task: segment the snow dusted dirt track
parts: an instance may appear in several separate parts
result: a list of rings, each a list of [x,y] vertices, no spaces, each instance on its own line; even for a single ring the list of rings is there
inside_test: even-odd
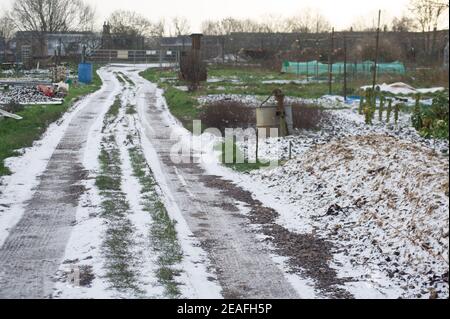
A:
[[[101,90],[81,101],[78,105],[74,115],[49,160],[47,166],[39,179],[39,183],[32,197],[26,202],[22,218],[10,231],[0,250],[0,298],[43,298],[50,295],[53,285],[52,277],[60,264],[70,232],[71,226],[75,219],[75,214],[79,196],[83,193],[83,187],[79,183],[83,178],[85,172],[81,163],[81,159],[90,126],[101,113],[104,105],[116,94],[111,74],[102,71],[101,75],[105,83]]]
[[[298,298],[299,296],[282,271],[272,259],[268,250],[249,230],[245,222],[245,216],[239,214],[240,210],[236,205],[236,200],[233,195],[224,196],[220,189],[225,187],[228,182],[207,174],[203,168],[198,163],[183,163],[183,157],[174,160],[182,163],[175,164],[170,157],[171,150],[175,143],[180,143],[179,136],[186,134],[169,114],[167,109],[158,97],[162,94],[156,87],[140,77],[134,72],[129,75],[138,87],[138,111],[143,125],[143,129],[150,142],[149,147],[153,148],[158,157],[150,159],[153,170],[160,173],[158,181],[166,192],[171,197],[173,209],[181,213],[191,231],[200,241],[203,247],[207,250],[216,270],[225,298]],[[218,183],[218,188],[211,185],[212,180]]]
[[[42,140],[20,157],[9,161],[13,174],[3,180],[0,215],[0,298],[167,298],[176,297],[199,298],[299,298],[298,279],[285,271],[283,258],[277,257],[264,241],[264,235],[255,231],[248,219],[248,214],[267,210],[260,202],[253,200],[251,194],[235,186],[230,181],[208,174],[199,163],[174,163],[169,155],[173,145],[180,142],[179,137],[188,134],[171,115],[158,88],[137,74],[148,66],[113,66],[104,67],[99,73],[104,83],[101,90],[79,102],[61,121],[50,128]],[[132,163],[131,152],[142,153],[148,169],[144,168],[145,176],[156,181],[155,191],[174,223],[183,259],[161,269],[161,260],[151,234],[156,221],[148,213],[148,201],[153,195],[144,192],[144,187],[134,169],[141,164]],[[99,162],[105,153],[114,160],[112,164],[121,185],[118,190],[102,190],[98,184],[105,165]],[[110,209],[120,209],[120,215],[109,217],[105,204],[110,204],[116,201]],[[161,271],[169,270],[175,274],[175,278],[161,279]],[[111,243],[119,239],[125,244],[117,251]],[[122,273],[114,273],[116,263],[127,271]],[[306,297],[315,295],[304,290]],[[111,113],[117,102],[119,109]],[[75,284],[73,275],[78,278],[79,283]]]

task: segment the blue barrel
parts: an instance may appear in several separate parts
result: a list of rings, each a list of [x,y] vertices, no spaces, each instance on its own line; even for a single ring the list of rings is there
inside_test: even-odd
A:
[[[92,82],[93,76],[93,65],[90,63],[82,63],[78,65],[78,81],[82,83],[89,84]]]

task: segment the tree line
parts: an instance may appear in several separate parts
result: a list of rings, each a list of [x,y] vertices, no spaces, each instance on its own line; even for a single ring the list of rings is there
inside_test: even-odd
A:
[[[56,32],[79,31],[95,31],[96,19],[96,13],[94,8],[83,0],[14,0],[11,10],[0,15],[0,36],[6,39],[12,38],[15,31]],[[309,32],[313,33],[330,32],[331,24],[320,12],[310,9],[303,9],[300,14],[286,18],[269,14],[259,21],[252,19],[240,19],[229,17],[218,20],[206,20],[201,24],[203,35],[226,35],[236,32],[268,33],[287,32]],[[112,33],[127,36],[153,37],[186,35],[190,33],[192,28],[188,19],[184,17],[177,17],[152,21],[139,13],[125,10],[119,10],[112,13],[107,20]],[[430,31],[438,27],[439,22],[448,10],[448,2],[441,0],[410,0],[410,4],[408,14],[384,22],[383,30],[400,32],[405,31]],[[377,27],[364,18],[355,20],[351,27],[352,31],[373,31]]]

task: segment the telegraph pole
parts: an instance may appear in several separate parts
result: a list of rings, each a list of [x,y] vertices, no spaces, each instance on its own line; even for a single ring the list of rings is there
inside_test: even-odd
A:
[[[329,93],[331,96],[332,92],[332,82],[333,78],[332,71],[332,56],[334,48],[334,26],[332,29],[330,43],[330,48],[328,60],[328,69],[329,77],[328,81],[329,87]]]
[[[378,22],[376,38],[375,58],[374,65],[373,76],[373,80],[372,91],[376,90],[375,89],[376,82],[377,76],[377,66],[378,62],[379,46],[379,40],[380,28],[381,10],[379,10],[378,15]]]
[[[347,101],[347,48],[346,37],[344,34],[344,100]]]

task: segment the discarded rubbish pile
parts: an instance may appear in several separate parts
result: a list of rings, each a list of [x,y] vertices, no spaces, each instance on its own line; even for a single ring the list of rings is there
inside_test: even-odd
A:
[[[54,89],[50,86],[40,85],[35,87],[31,86],[12,86],[6,89],[0,91],[0,104],[8,104],[12,103],[25,104],[45,104],[62,103],[61,95],[55,93]]]

